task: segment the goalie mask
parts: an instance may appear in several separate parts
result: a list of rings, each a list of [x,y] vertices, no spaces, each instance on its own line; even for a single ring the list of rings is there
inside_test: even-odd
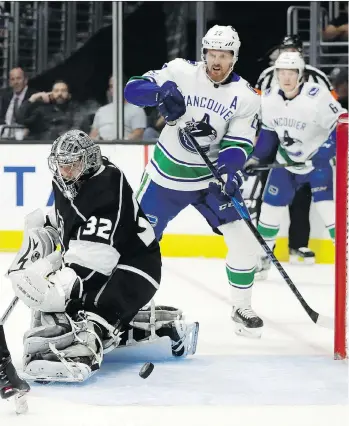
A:
[[[230,51],[233,55],[230,67],[228,71],[222,80],[217,82],[208,77],[213,83],[218,84],[223,83],[233,70],[234,66],[238,59],[239,49],[241,44],[239,38],[238,34],[235,29],[231,26],[222,26],[216,25],[210,28],[202,40],[202,45],[201,58],[203,62],[207,65],[207,50],[215,50]]]
[[[53,175],[56,182],[62,191],[65,197],[73,200],[77,194],[78,186],[78,181],[88,177],[97,171],[102,164],[102,158],[100,148],[87,134],[79,130],[72,130],[67,132],[54,141],[48,161],[49,168]]]

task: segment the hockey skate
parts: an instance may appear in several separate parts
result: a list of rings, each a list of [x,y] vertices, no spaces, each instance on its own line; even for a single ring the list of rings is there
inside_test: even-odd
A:
[[[266,280],[268,276],[269,271],[271,267],[271,261],[268,256],[264,255],[266,256],[259,256],[257,264],[254,277],[255,281],[257,281]]]
[[[260,338],[262,333],[262,328],[264,324],[262,319],[256,314],[250,306],[237,308],[233,306],[232,314],[231,316],[236,328],[235,333],[240,336],[243,336],[253,338]]]
[[[297,249],[290,249],[289,263],[291,264],[306,265],[311,265],[315,264],[315,253],[308,248],[306,247],[301,247]]]
[[[157,307],[152,299],[150,306],[146,306],[140,310],[131,323],[132,326],[137,329],[142,329],[151,333],[146,339],[153,340],[160,339],[166,336],[171,339],[171,347],[172,355],[178,357],[184,357],[188,355],[195,355],[199,330],[199,322],[186,322],[182,311],[174,307],[159,305]]]
[[[182,320],[176,320],[169,324],[171,328],[169,337],[171,338],[172,344],[171,344],[173,356],[179,357],[188,355],[194,355],[196,351],[197,342],[199,327],[199,323],[197,322],[191,323],[189,324]]]
[[[18,394],[22,395],[29,392],[30,388],[29,384],[18,376],[16,370],[13,365],[10,357],[5,357],[0,360],[0,395],[2,399],[7,399]]]

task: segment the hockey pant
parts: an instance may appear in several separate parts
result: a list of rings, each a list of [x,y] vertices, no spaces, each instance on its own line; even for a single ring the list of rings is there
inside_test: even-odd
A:
[[[258,245],[244,222],[240,218],[232,203],[220,201],[206,189],[193,191],[179,191],[165,188],[152,181],[149,175],[145,172],[137,197],[140,205],[154,229],[157,239],[161,240],[164,231],[168,223],[178,215],[182,210],[191,205],[203,216],[214,231],[223,236],[228,249],[226,260],[226,271],[231,291],[232,302],[234,306],[241,307],[250,305],[258,249]]]
[[[290,221],[289,232],[289,248],[294,249],[298,249],[301,247],[308,247],[310,232],[310,227],[309,214],[311,202],[311,192],[309,184],[307,182],[296,191],[294,198],[289,206]],[[264,171],[258,175],[245,177],[241,190],[246,206],[248,207],[251,218],[256,227],[259,219],[262,201],[262,193],[265,187],[269,171],[268,173]]]
[[[84,293],[82,298],[82,302],[83,309],[97,314],[101,316],[111,324],[115,324],[119,320],[126,326],[137,312],[151,300],[160,286],[161,274],[161,259],[159,253],[146,255],[138,262],[123,262],[122,257],[114,273],[99,287],[89,286],[88,281],[84,283]],[[73,315],[74,312],[68,312]]]
[[[333,198],[333,171],[330,166],[326,168],[315,170],[307,174],[302,175],[293,173],[285,169],[274,169],[270,171],[263,195],[263,199],[258,226],[259,231],[268,244],[270,248],[273,248],[275,241],[286,206],[290,205],[298,189],[308,183],[311,190],[314,205],[323,221],[333,241],[335,237],[335,206]]]

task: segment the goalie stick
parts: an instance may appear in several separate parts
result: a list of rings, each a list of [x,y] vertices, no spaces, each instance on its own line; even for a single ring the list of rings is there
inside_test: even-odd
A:
[[[269,247],[252,222],[250,218],[244,202],[240,203],[237,199],[226,194],[227,199],[232,202],[234,206],[241,218],[246,224],[263,249],[279,272],[308,315],[314,323],[326,328],[333,329],[334,327],[334,321],[329,317],[320,314],[312,309],[305,300],[300,292],[275,256],[273,252]],[[191,135],[190,130],[186,127],[180,129],[183,133],[193,145],[200,156],[210,170],[214,177],[221,183],[224,189],[225,184],[224,181],[217,170],[207,156],[203,151],[193,135]]]

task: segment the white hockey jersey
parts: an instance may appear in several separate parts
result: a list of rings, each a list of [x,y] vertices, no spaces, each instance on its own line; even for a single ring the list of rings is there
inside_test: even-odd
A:
[[[258,114],[260,110],[260,97],[249,84],[246,80],[234,73],[230,83],[216,86],[207,78],[204,62],[195,63],[181,59],[175,59],[167,64],[160,70],[148,72],[142,76],[156,83],[160,86],[169,80],[174,81],[181,91],[184,97],[186,106],[186,112],[175,126],[166,125],[161,133],[152,158],[147,167],[147,171],[156,183],[167,188],[186,191],[203,189],[208,187],[209,182],[213,180],[212,174],[194,148],[179,132],[180,123],[197,122],[197,130],[195,134],[195,138],[213,163],[217,164],[219,152],[226,149],[239,150],[244,152],[246,157],[252,152],[258,121]]]
[[[297,162],[303,162],[315,155],[318,149],[328,138],[331,132],[335,129],[337,122],[339,116],[346,111],[333,97],[328,90],[315,83],[306,83],[302,86],[300,94],[291,100],[285,100],[279,86],[274,86],[262,94],[261,112],[262,128],[276,132],[280,142],[277,153],[276,161],[282,164]],[[294,173],[301,174],[309,173],[313,168],[309,167],[303,168],[291,167],[287,169]]]

